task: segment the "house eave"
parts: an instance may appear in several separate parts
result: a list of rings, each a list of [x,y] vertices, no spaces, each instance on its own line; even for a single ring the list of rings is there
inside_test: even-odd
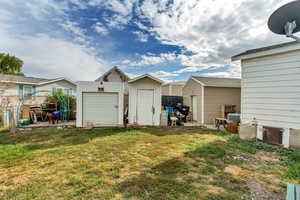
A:
[[[290,43],[285,43],[271,46],[255,49],[249,50],[237,55],[231,57],[231,60],[234,61],[249,59],[250,59],[267,56],[277,54],[283,53],[300,50],[300,44],[297,42],[288,42]]]

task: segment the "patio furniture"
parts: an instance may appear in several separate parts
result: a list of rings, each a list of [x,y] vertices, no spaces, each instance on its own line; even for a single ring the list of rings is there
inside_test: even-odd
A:
[[[172,117],[170,118],[171,122],[171,126],[176,126],[176,123],[178,119],[176,117]]]
[[[215,124],[216,128],[218,128],[219,129],[221,125],[225,128],[227,127],[227,119],[225,118],[216,118],[215,120]]]

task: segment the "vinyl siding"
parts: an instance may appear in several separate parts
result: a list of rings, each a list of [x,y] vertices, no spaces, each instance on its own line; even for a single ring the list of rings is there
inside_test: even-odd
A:
[[[213,124],[215,118],[223,116],[221,114],[221,106],[224,105],[234,105],[238,106],[236,108],[238,112],[240,111],[241,97],[241,89],[239,88],[230,88],[210,87],[205,87],[204,92],[204,123],[207,124]]]
[[[63,81],[58,81],[53,83],[40,86],[36,87],[36,91],[43,91],[41,90],[49,91],[49,93],[48,94],[44,92],[37,94],[39,96],[46,96],[52,93],[53,88],[68,89],[72,89],[72,94],[75,95],[76,95],[76,85],[74,85],[66,81],[62,80]]]
[[[202,87],[199,83],[192,79],[190,79],[183,88],[182,90],[184,102],[184,105],[190,106],[190,110],[192,109],[191,106],[191,97],[193,96],[197,96],[197,106],[198,110],[197,115],[198,122],[201,123],[202,121],[202,113],[201,109],[202,107]]]
[[[183,86],[181,85],[172,85],[171,88],[171,96],[182,96],[182,90]]]
[[[182,96],[183,85],[168,84],[163,86],[162,87],[162,95],[169,96]]]
[[[300,50],[276,55],[253,59],[243,60],[242,63],[242,122],[245,123],[256,118],[259,125],[280,127],[283,128],[289,128],[300,129],[300,125],[299,121],[300,115]]]
[[[169,89],[170,85],[166,85],[162,86],[162,95],[167,96],[169,96],[170,92]]]
[[[23,103],[32,105],[37,104],[41,104],[46,100],[47,96],[51,95],[52,91],[52,88],[73,89],[73,95],[76,95],[76,86],[66,81],[58,81],[56,82],[40,86],[36,86],[35,91],[50,91],[48,92],[41,92],[34,95],[34,97],[26,99],[27,100]],[[12,83],[8,84],[4,83],[0,83],[0,104],[5,96],[6,100],[4,100],[9,102],[10,106],[14,107],[17,106],[20,102],[20,98],[22,98],[23,97],[19,95],[19,84],[14,84]]]
[[[113,71],[108,75],[107,79],[109,80],[106,82],[119,82],[119,83],[123,82],[121,78],[120,79],[120,74],[115,71]],[[126,81],[124,84],[125,90],[125,94],[128,94],[128,84]],[[98,80],[96,81],[98,82],[104,82],[103,78],[102,77]]]

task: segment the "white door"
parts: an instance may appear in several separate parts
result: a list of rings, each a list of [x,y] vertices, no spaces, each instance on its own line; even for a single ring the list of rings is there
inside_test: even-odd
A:
[[[140,89],[139,91],[138,89],[137,100],[137,123],[141,125],[153,125],[153,106],[154,90],[152,90]]]
[[[192,111],[193,121],[197,121],[198,120],[197,117],[197,96],[192,96]]]
[[[83,100],[83,124],[89,123],[93,123],[94,126],[116,125],[118,124],[118,94],[116,93],[83,93],[82,102]]]

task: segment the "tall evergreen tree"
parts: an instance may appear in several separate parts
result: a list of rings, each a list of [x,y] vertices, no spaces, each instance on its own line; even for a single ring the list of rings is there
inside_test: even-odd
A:
[[[21,72],[23,65],[23,61],[20,59],[14,56],[10,56],[9,54],[0,53],[0,73],[5,74],[19,75],[21,76],[25,75]]]

